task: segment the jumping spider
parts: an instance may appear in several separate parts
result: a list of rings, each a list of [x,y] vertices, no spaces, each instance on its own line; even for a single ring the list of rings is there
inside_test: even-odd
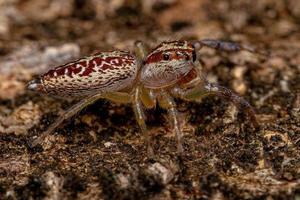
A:
[[[199,50],[204,47],[208,47],[220,50],[233,52],[243,50],[254,52],[251,48],[229,42],[224,42],[216,40],[201,40],[196,42],[180,41],[164,42],[147,54],[144,46],[142,42],[136,42],[134,54],[127,52],[117,50],[115,51],[103,52],[77,60],[55,68],[47,72],[38,79],[31,81],[28,86],[29,89],[59,96],[78,97],[82,97],[81,101],[70,108],[66,111],[41,135],[37,139],[33,141],[32,145],[34,146],[42,142],[45,137],[56,129],[62,122],[75,114],[88,105],[101,98],[123,103],[131,103],[135,114],[136,119],[147,144],[147,151],[149,156],[153,156],[153,151],[145,122],[144,108],[148,109],[155,108],[157,103],[163,108],[167,110],[175,132],[177,140],[177,148],[180,155],[183,151],[182,142],[182,135],[175,103],[173,97],[180,98],[184,100],[191,101],[199,99],[206,95],[213,94],[225,97],[230,100],[236,105],[247,111],[254,125],[257,125],[254,111],[247,101],[233,93],[232,91],[224,87],[209,83],[205,78],[201,70],[199,60]]]

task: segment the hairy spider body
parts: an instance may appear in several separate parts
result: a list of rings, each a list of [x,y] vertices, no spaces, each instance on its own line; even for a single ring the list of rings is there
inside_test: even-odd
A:
[[[135,57],[128,52],[120,51],[112,51],[108,52],[103,52],[88,56],[52,69],[40,77],[40,79],[32,81],[29,86],[33,87],[40,85],[37,89],[43,92],[54,95],[72,97],[79,97],[91,95],[98,93],[102,93],[119,91],[129,86],[131,86],[137,74],[138,68]]]
[[[141,70],[141,76],[140,80],[144,86],[144,87],[153,89],[158,88],[162,88],[170,86],[175,84],[180,79],[186,75],[193,67],[193,58],[195,53],[195,49],[191,44],[186,41],[175,41],[173,42],[165,42],[161,44],[156,48],[147,56],[145,60],[144,65]]]
[[[153,108],[158,104],[163,108],[167,110],[175,132],[177,140],[177,148],[179,153],[183,152],[181,138],[182,136],[175,104],[173,97],[180,98],[189,101],[200,99],[204,96],[211,94],[215,94],[227,98],[248,112],[251,117],[253,123],[256,124],[254,111],[247,101],[236,95],[228,89],[224,87],[208,83],[202,73],[199,61],[199,50],[205,46],[221,50],[230,51],[236,51],[245,50],[253,52],[253,50],[243,46],[233,43],[214,40],[203,40],[194,42],[182,41],[163,42],[147,55],[145,48],[141,42],[136,43],[135,55],[121,51],[104,52],[77,60],[55,68],[40,77],[39,79],[31,81],[28,86],[29,89],[43,92],[60,96],[84,97],[81,101],[70,108],[63,114],[37,139],[33,141],[32,145],[34,146],[43,141],[44,137],[54,131],[64,120],[69,118],[86,106],[101,98],[105,98],[116,102],[127,103],[131,103],[134,111],[137,122],[145,138],[147,145],[147,149],[149,156],[153,156],[153,151],[145,122],[144,108],[148,109]]]

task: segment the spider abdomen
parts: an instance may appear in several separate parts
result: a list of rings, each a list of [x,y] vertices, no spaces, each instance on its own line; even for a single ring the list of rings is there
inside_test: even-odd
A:
[[[121,90],[131,85],[137,74],[137,63],[135,57],[127,52],[119,51],[113,51],[109,52],[103,52],[74,61],[57,67],[49,71],[40,77],[40,80],[36,80],[29,85],[29,88],[37,90],[42,90],[47,93],[60,96],[84,96],[96,93],[112,92]]]

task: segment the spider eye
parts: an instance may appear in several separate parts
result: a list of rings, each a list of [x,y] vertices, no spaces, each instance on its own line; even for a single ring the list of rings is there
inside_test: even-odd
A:
[[[163,59],[167,61],[167,60],[171,59],[170,58],[169,54],[163,54]]]
[[[185,56],[186,61],[189,61],[190,59],[190,57],[187,53]]]

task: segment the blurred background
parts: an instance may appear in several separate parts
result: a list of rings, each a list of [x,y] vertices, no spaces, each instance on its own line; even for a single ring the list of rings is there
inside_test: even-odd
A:
[[[266,198],[283,199],[299,199],[300,153],[300,0],[294,0],[28,0],[0,0],[0,199],[75,199],[252,199]],[[230,103],[211,96],[197,104],[178,101],[178,108],[182,116],[182,123],[185,128],[185,156],[182,161],[176,158],[175,142],[169,129],[162,127],[169,125],[162,110],[148,112],[148,124],[153,127],[152,134],[160,159],[153,162],[145,161],[144,145],[130,107],[102,101],[90,106],[73,119],[66,122],[56,135],[49,136],[48,140],[56,143],[54,147],[44,146],[32,149],[28,145],[29,140],[43,131],[64,110],[75,103],[64,100],[59,100],[39,94],[28,92],[25,88],[28,81],[55,66],[80,57],[100,51],[118,49],[132,51],[136,39],[145,42],[150,50],[161,42],[181,39],[194,40],[207,38],[233,41],[249,45],[268,53],[269,58],[245,52],[231,54],[208,49],[202,49],[201,63],[209,81],[218,83],[231,89],[248,100],[257,111],[257,117],[261,126],[260,130],[252,130],[244,115]]]

